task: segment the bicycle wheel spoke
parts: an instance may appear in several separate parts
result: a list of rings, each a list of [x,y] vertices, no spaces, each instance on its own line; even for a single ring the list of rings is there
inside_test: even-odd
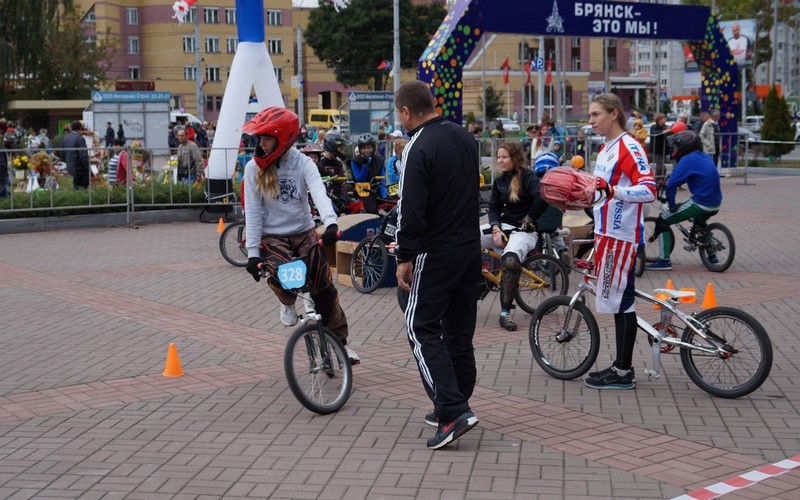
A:
[[[286,374],[291,389],[303,405],[315,412],[322,414],[337,410],[348,399],[351,381],[350,365],[343,348],[326,329],[324,334],[320,334],[315,324],[306,326],[304,331],[296,332],[287,344],[287,351],[285,356]]]

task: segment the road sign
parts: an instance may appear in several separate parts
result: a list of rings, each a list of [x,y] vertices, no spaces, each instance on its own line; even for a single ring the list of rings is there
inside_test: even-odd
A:
[[[540,57],[538,57],[533,59],[533,65],[532,69],[536,71],[540,71],[544,70],[544,58]]]
[[[660,102],[667,102],[668,100],[667,93],[665,92],[661,92],[660,95],[660,99],[659,97]]]

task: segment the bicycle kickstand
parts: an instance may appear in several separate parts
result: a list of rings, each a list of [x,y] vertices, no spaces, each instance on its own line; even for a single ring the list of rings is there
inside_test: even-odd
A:
[[[637,316],[637,322],[639,326],[652,337],[652,353],[653,367],[648,369],[645,365],[645,373],[650,380],[661,378],[660,368],[661,340],[661,334],[647,322],[640,317]]]

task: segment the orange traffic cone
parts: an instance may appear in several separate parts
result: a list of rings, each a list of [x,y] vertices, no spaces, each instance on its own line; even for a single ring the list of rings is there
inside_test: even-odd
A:
[[[220,217],[218,224],[217,232],[220,233],[224,232],[225,226],[224,222],[222,217]]]
[[[712,283],[709,282],[706,288],[701,306],[703,309],[707,309],[717,307],[717,302],[715,296]]]
[[[666,286],[666,289],[673,290],[675,290],[675,287],[673,283],[672,279],[668,279]]]
[[[170,343],[164,371],[163,375],[166,377],[179,377],[184,375],[179,359],[176,347],[174,343]]]

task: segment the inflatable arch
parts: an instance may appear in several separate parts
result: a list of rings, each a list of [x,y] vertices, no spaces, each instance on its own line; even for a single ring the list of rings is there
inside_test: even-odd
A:
[[[525,0],[456,0],[418,62],[419,79],[429,85],[435,100],[438,113],[459,124],[462,119],[462,75],[464,67],[484,32],[553,36],[688,40],[690,48],[701,70],[702,80],[701,109],[719,108],[722,116],[720,126],[723,133],[735,133],[741,95],[739,87],[738,70],[717,22],[707,7],[603,1],[581,1],[559,0],[536,2]],[[731,135],[726,135],[722,147],[722,167],[734,166],[736,158]]]

